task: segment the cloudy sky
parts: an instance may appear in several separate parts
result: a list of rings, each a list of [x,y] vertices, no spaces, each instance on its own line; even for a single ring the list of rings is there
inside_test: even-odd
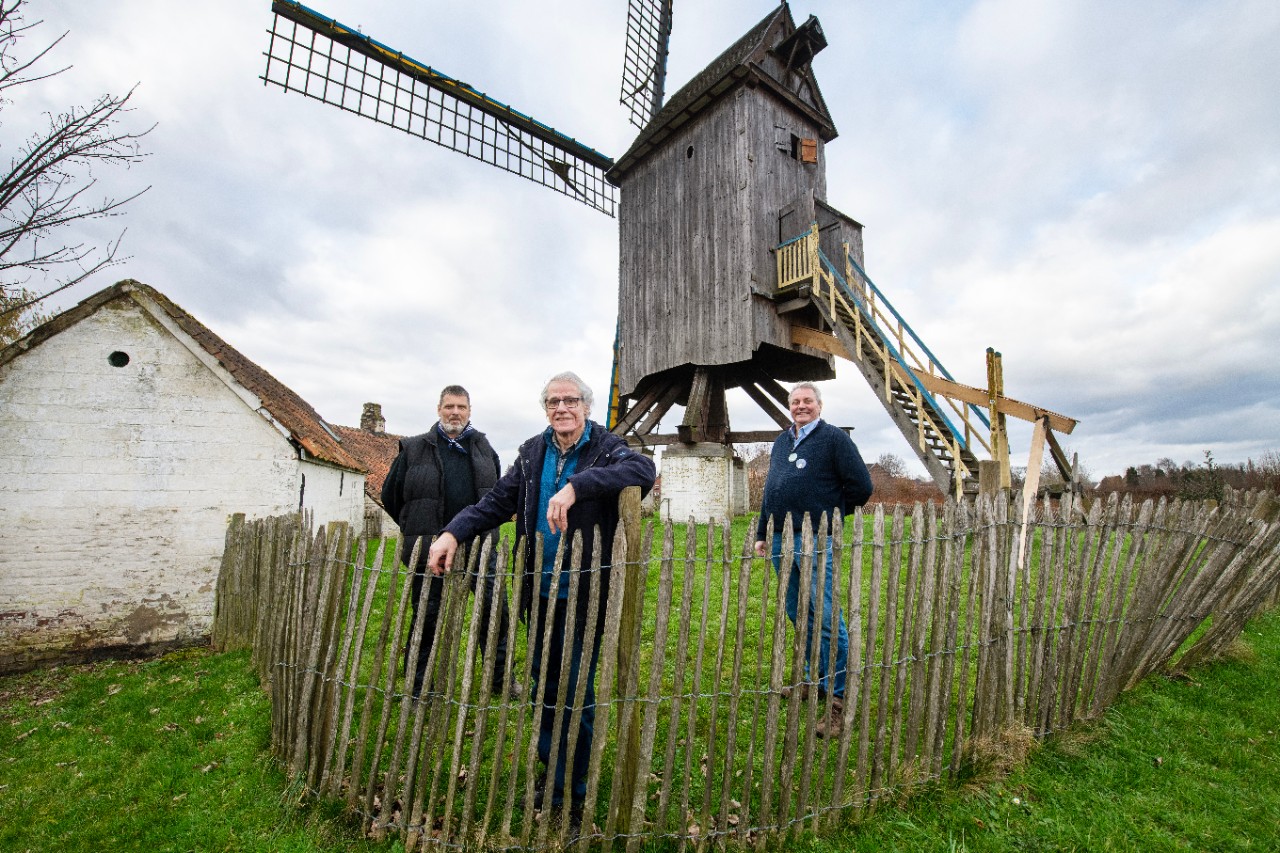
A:
[[[1280,7],[1270,0],[892,2],[796,0],[794,16],[818,15],[830,44],[813,65],[841,136],[828,145],[828,201],[864,224],[868,272],[958,380],[984,385],[986,347],[1003,352],[1007,394],[1080,419],[1065,443],[1096,477],[1156,459],[1240,461],[1280,447]],[[545,425],[536,398],[544,378],[574,368],[605,397],[616,314],[617,222],[547,189],[328,106],[262,85],[270,0],[175,3],[170,0],[30,0],[30,18],[45,20],[39,38],[70,32],[56,55],[71,71],[17,94],[0,127],[0,142],[12,153],[26,115],[136,86],[132,122],[154,127],[145,163],[101,179],[118,193],[151,186],[123,217],[83,230],[76,239],[102,239],[125,227],[127,263],[62,297],[63,308],[122,277],[157,287],[311,402],[330,421],[355,425],[364,401],[381,402],[390,432],[415,433],[432,424],[438,388],[459,381],[472,391],[475,420],[508,461],[519,441]],[[618,101],[626,0],[395,0],[315,0],[309,5],[616,157],[635,136]],[[679,87],[772,8],[770,0],[680,0],[676,5],[668,92]],[[864,457],[913,454],[854,368],[838,362],[838,378],[824,386],[828,420],[853,427]],[[767,429],[772,423],[743,395],[730,398],[734,429]],[[1014,464],[1026,453],[1026,430],[1014,432]]]

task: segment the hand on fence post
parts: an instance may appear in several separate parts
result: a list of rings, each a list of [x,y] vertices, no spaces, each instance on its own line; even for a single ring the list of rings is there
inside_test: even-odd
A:
[[[457,539],[448,531],[442,533],[432,544],[428,553],[427,565],[434,576],[442,576],[450,571],[458,543]]]

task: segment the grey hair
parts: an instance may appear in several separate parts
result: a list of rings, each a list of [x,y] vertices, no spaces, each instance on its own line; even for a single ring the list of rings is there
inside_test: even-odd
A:
[[[545,409],[549,386],[554,383],[561,382],[572,382],[577,386],[579,394],[583,400],[585,411],[589,414],[592,408],[594,397],[592,390],[577,374],[571,371],[564,371],[549,378],[544,385],[540,398],[540,404]]]
[[[822,396],[821,391],[813,382],[799,382],[792,388],[788,395],[788,399],[798,391],[802,389],[807,389],[812,391],[817,402],[822,405]]]

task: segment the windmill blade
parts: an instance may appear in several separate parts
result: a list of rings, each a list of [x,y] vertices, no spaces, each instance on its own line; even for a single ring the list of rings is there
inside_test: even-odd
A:
[[[663,104],[668,49],[672,22],[672,0],[630,0],[620,102],[629,110],[631,123],[643,130]]]
[[[493,165],[570,196],[610,216],[616,215],[617,189],[603,178],[613,159],[471,87],[292,0],[275,0],[264,82],[311,97]]]

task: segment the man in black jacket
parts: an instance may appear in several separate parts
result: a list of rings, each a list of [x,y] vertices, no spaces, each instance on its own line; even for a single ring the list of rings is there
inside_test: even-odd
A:
[[[476,502],[491,490],[501,474],[499,459],[485,436],[470,424],[471,406],[468,392],[459,385],[449,385],[441,392],[438,408],[439,421],[425,434],[401,439],[400,452],[389,471],[382,490],[383,507],[398,523],[402,536],[401,561],[408,567],[415,543],[423,539],[412,577],[412,602],[415,625],[425,578],[428,584],[421,638],[416,660],[409,662],[412,633],[405,654],[406,676],[411,665],[414,673],[412,691],[416,698],[421,692],[436,631],[443,589],[442,578],[425,574],[429,542],[462,510]],[[480,589],[481,609],[479,632],[482,650],[488,639],[492,597],[499,594],[499,628],[491,686],[494,695],[501,695],[504,675],[509,614],[505,592],[495,579],[496,553],[468,579],[472,590]],[[477,574],[484,581],[477,586]]]
[[[563,713],[554,780],[539,779],[535,804],[541,808],[550,781],[552,808],[564,806],[567,763],[571,768],[569,827],[575,831],[582,820],[595,711],[594,681],[609,583],[609,566],[603,565],[597,577],[591,566],[595,530],[598,525],[602,558],[609,561],[618,520],[618,496],[625,487],[638,486],[646,493],[655,481],[656,471],[652,460],[630,449],[624,440],[589,418],[593,397],[591,390],[574,373],[564,372],[547,381],[541,398],[550,426],[520,446],[517,461],[482,500],[455,516],[431,548],[428,563],[433,573],[441,575],[449,570],[458,544],[515,515],[517,538],[523,544],[525,573],[520,607],[530,623],[534,688],[531,696],[539,709],[538,756],[545,766],[551,762],[556,711]],[[585,689],[574,755],[568,757],[569,723],[584,656],[587,660]],[[570,706],[561,709],[557,701],[566,644],[569,654],[566,693]],[[591,583],[600,583],[599,612],[594,624],[587,626]],[[575,565],[571,558],[572,536],[581,530],[583,538],[581,557]],[[551,625],[547,671],[541,672],[543,638],[548,621]],[[558,582],[552,587],[556,553],[562,536],[566,537]],[[572,573],[579,573],[575,603],[567,598]],[[568,607],[575,607],[574,633],[567,634]],[[543,535],[541,552],[535,548],[539,532]]]

